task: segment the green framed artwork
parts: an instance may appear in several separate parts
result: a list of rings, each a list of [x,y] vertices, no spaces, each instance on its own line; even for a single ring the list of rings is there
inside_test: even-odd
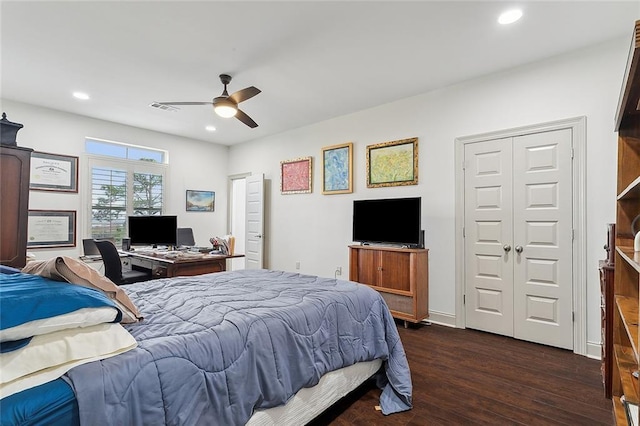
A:
[[[366,159],[367,187],[370,188],[396,186],[411,185],[418,185],[418,137],[381,143],[367,146],[366,151]]]
[[[353,193],[352,177],[353,161],[352,154],[353,144],[349,142],[344,144],[334,145],[322,148],[322,183],[323,181],[322,193],[326,195],[334,194]]]

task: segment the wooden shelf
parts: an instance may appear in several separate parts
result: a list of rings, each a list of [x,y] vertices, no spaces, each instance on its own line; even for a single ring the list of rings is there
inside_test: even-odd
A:
[[[613,403],[613,407],[615,420],[615,426],[628,426],[626,414],[624,406],[617,396],[612,398]]]
[[[615,299],[622,322],[631,342],[636,364],[638,363],[638,300],[639,299],[625,296],[616,296]]]
[[[411,297],[413,296],[413,292],[412,291],[408,291],[396,289],[373,285],[369,285],[370,287],[379,292],[382,292],[395,294],[403,296]]]
[[[638,364],[637,359],[629,348],[621,345],[614,345],[614,353],[620,376],[623,392],[627,401],[638,405],[639,398],[638,395],[638,379],[633,376],[633,372],[638,371]]]
[[[635,200],[640,198],[640,175],[635,180],[628,185],[617,197],[617,201],[631,200]]]
[[[619,246],[615,249],[625,261],[630,265],[638,272],[640,273],[640,252],[634,252],[633,247]]]
[[[616,248],[616,258],[613,275],[614,308],[611,313],[605,312],[606,319],[611,314],[612,325],[613,347],[609,347],[609,353],[604,354],[605,358],[613,359],[611,383],[609,391],[612,396],[614,417],[617,425],[627,425],[627,417],[624,404],[620,399],[621,395],[630,403],[639,404],[639,390],[638,379],[632,376],[639,368],[639,316],[640,252],[634,252],[633,245],[632,225],[635,217],[640,213],[640,114],[638,114],[638,105],[640,98],[640,20],[635,22],[632,42],[615,121],[615,129],[618,133],[617,154],[617,188],[615,236]]]

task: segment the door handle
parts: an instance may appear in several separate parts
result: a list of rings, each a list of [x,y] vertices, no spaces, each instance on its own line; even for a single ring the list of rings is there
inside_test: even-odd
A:
[[[508,253],[509,252],[511,251],[511,246],[507,244],[506,243],[503,247],[503,250]]]
[[[519,254],[523,252],[523,247],[519,245],[518,244],[515,248],[515,251]]]
[[[256,238],[262,238],[262,234],[258,234],[257,233]]]

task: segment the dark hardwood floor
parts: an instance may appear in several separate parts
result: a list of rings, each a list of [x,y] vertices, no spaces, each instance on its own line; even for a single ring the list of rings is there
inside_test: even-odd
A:
[[[472,330],[464,330],[435,325],[427,326],[418,325],[405,330],[399,323],[399,330],[412,373],[413,389],[413,410],[386,416],[375,410],[380,392],[370,380],[314,421],[311,425],[566,425],[613,425],[611,401],[604,397],[599,361],[576,355],[569,351]]]

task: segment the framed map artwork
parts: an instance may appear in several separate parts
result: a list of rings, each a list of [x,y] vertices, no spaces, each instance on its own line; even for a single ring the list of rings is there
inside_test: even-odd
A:
[[[367,187],[370,188],[409,185],[418,185],[418,138],[405,139],[366,146],[366,159]]]
[[[284,160],[280,162],[281,194],[289,194],[312,193],[312,157],[304,157],[290,160]]]
[[[322,159],[323,163],[322,168],[322,193],[326,195],[333,194],[352,193],[352,168],[352,157],[353,143],[346,143],[322,148]]]

